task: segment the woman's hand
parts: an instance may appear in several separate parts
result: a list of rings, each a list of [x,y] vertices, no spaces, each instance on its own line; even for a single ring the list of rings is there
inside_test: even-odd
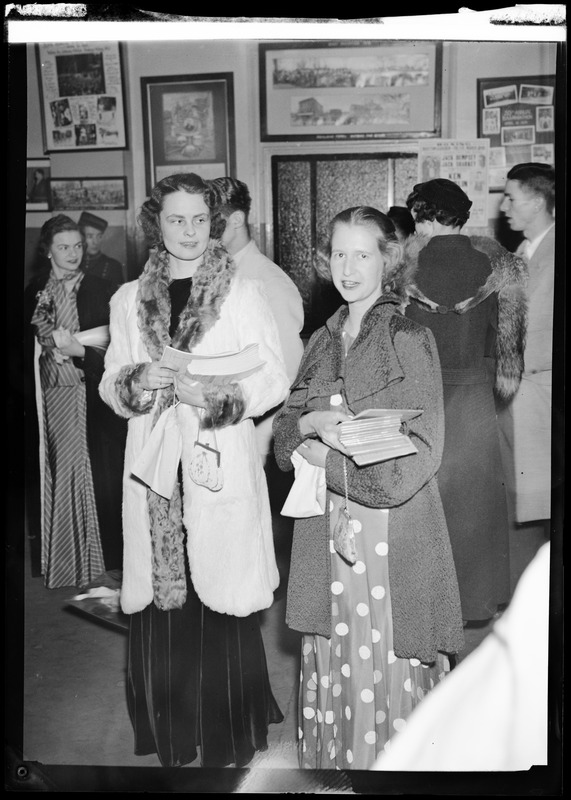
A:
[[[139,379],[140,383],[144,389],[149,390],[161,389],[173,384],[176,376],[176,370],[161,365],[160,362],[149,362],[141,373]]]
[[[66,358],[73,357],[83,358],[85,354],[85,348],[66,328],[59,328],[53,331],[53,336],[56,347],[56,351]]]
[[[325,468],[327,455],[331,448],[324,444],[320,441],[315,439],[308,439],[297,448],[297,452],[307,460],[311,464]]]
[[[181,402],[198,407],[206,408],[206,403],[203,390],[203,384],[194,380],[189,376],[184,374],[178,376],[175,382],[175,388],[177,399]]]
[[[301,434],[305,437],[316,434],[323,443],[329,447],[337,450],[349,456],[349,452],[345,449],[339,440],[340,429],[339,424],[344,421],[351,419],[351,416],[344,412],[340,411],[311,411],[300,418],[299,426]]]

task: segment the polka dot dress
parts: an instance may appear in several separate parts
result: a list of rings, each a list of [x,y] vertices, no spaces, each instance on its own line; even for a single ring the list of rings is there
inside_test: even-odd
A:
[[[392,621],[388,565],[388,529],[390,518],[388,510],[368,508],[349,501],[349,510],[354,523],[358,560],[352,567],[335,550],[330,539],[332,639],[317,635],[305,635],[302,640],[301,682],[299,698],[299,758],[301,768],[322,769],[370,769],[379,753],[387,746],[391,737],[406,725],[406,718],[423,697],[449,670],[448,659],[442,655],[434,664],[424,665],[417,659],[398,659],[393,652]],[[328,491],[331,533],[345,498]]]

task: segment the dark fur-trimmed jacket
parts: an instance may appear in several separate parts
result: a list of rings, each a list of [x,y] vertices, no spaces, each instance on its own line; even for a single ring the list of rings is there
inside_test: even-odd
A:
[[[415,283],[420,253],[431,239],[421,235],[415,235],[408,238],[405,247],[405,257],[399,268],[398,280],[404,309],[409,303],[416,303],[425,310],[432,313],[446,313],[465,314],[492,295],[496,295],[498,312],[497,319],[497,333],[495,343],[495,391],[499,399],[509,401],[517,392],[524,369],[524,353],[527,329],[527,306],[526,289],[528,276],[527,267],[523,259],[507,250],[490,237],[478,236],[468,237],[473,248],[488,257],[492,270],[488,277],[475,294],[458,303],[451,308],[444,308],[431,298],[425,296]],[[463,266],[458,263],[458,270]]]
[[[211,242],[204,263],[194,275],[190,297],[172,342],[177,348],[204,355],[238,350],[256,341],[265,366],[240,382],[237,391],[207,392],[207,423],[214,428],[224,476],[224,486],[216,493],[191,481],[188,467],[198,432],[198,414],[192,407],[180,402],[176,407],[176,416],[182,435],[183,522],[187,532],[187,551],[193,585],[203,603],[218,612],[244,616],[271,605],[279,577],[274,553],[271,517],[262,464],[257,451],[253,419],[284,401],[289,385],[282,356],[277,327],[258,283],[236,275],[234,263],[217,243]],[[123,514],[124,532],[124,559],[121,604],[126,614],[140,611],[153,601],[152,568],[152,547],[146,486],[131,475],[131,469],[149,438],[158,411],[165,406],[162,390],[146,391],[137,379],[146,362],[160,359],[165,345],[171,343],[168,274],[150,258],[140,278],[119,287],[111,302],[110,339],[100,391],[104,400],[120,415],[129,419],[125,461]]]
[[[462,621],[456,574],[436,478],[443,450],[444,422],[440,365],[433,333],[404,317],[398,309],[398,297],[384,295],[369,309],[346,359],[343,355],[342,330],[348,311],[344,305],[310,339],[288,400],[274,420],[274,446],[277,462],[284,471],[292,469],[291,454],[302,442],[297,421],[307,410],[329,410],[331,395],[344,393],[351,414],[375,407],[423,409],[423,414],[409,423],[407,431],[419,453],[360,468],[347,458],[348,490],[350,500],[375,508],[389,509],[389,566],[395,655],[431,663],[438,651],[455,652],[463,645]],[[295,520],[290,567],[286,622],[295,630],[331,636],[331,580],[329,538],[329,512],[321,516]],[[343,454],[331,449],[326,460],[327,488],[344,495]]]

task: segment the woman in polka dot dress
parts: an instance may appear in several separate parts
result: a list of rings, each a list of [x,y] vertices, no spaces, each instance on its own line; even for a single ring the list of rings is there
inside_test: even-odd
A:
[[[436,478],[442,452],[444,427],[440,367],[432,332],[404,317],[400,310],[403,289],[402,251],[391,220],[370,206],[344,210],[331,221],[328,252],[329,276],[346,303],[310,339],[288,400],[274,421],[276,459],[283,470],[292,469],[291,456],[295,450],[313,464],[326,468],[327,504],[325,514],[296,520],[291,558],[286,621],[290,627],[303,632],[299,710],[299,758],[301,767],[317,769],[369,769],[394,734],[405,726],[409,713],[449,669],[448,655],[463,647],[463,630],[457,581]],[[338,423],[367,408],[421,408],[423,413],[406,424],[406,432],[419,452],[358,468],[340,444]],[[355,534],[356,562],[350,563],[334,549],[333,532],[343,515],[346,504]]]

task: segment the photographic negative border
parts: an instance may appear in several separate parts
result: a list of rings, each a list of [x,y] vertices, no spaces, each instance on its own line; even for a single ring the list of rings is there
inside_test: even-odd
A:
[[[556,75],[538,75],[532,76],[477,78],[477,138],[489,138],[491,159],[488,176],[489,192],[503,192],[507,174],[514,164],[537,160],[533,155],[539,153],[554,154],[555,123],[551,129],[543,127],[541,109],[550,109],[550,118],[555,121],[555,97]],[[489,114],[491,109],[495,109],[498,115],[498,125],[490,126]],[[518,135],[517,129],[526,134],[524,139]]]
[[[298,141],[340,141],[440,137],[441,130],[442,42],[430,41],[325,41],[308,42],[259,43],[260,106],[261,142]],[[418,64],[410,63],[413,55]]]
[[[120,42],[107,41],[103,42],[68,42],[36,44],[36,51],[44,152],[78,152],[128,149],[126,118],[123,62],[122,51]],[[75,73],[64,73],[65,66],[73,67],[75,61],[78,69]],[[84,72],[79,73],[78,59],[83,59]]]
[[[103,210],[122,210],[128,208],[127,184],[126,176],[108,176],[110,177],[50,178],[50,203],[52,211]],[[107,188],[119,193],[119,198],[115,200],[98,199],[97,193],[102,191],[106,187],[101,185],[109,184]],[[59,190],[63,191],[68,187],[64,201],[55,193]],[[70,194],[70,190],[76,194]]]
[[[26,212],[43,212],[51,210],[51,204],[50,185],[49,181],[51,176],[51,162],[49,158],[28,158],[26,166]],[[30,182],[33,172],[38,169],[43,170],[46,189],[46,199],[40,201],[31,199],[29,194]]]
[[[140,77],[143,112],[143,126],[146,167],[146,189],[148,196],[157,182],[168,175],[178,172],[195,172],[205,178],[209,179],[226,175],[233,176],[235,168],[235,133],[233,72],[187,75]],[[167,135],[165,115],[170,115],[170,130]]]

